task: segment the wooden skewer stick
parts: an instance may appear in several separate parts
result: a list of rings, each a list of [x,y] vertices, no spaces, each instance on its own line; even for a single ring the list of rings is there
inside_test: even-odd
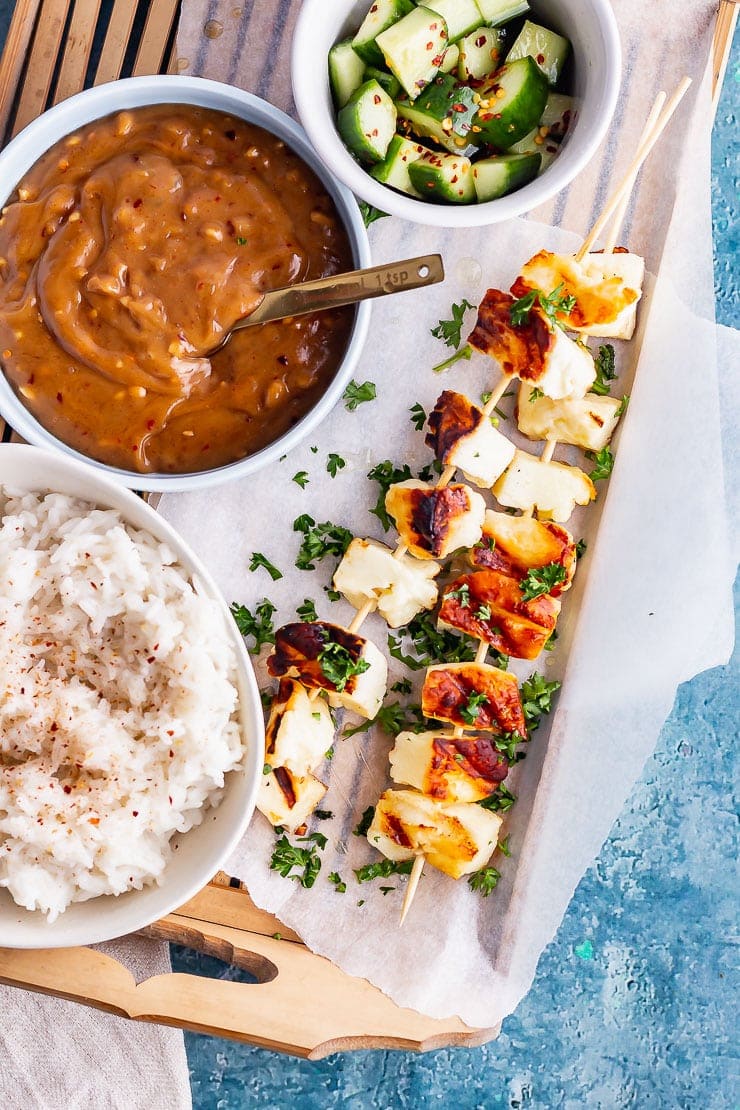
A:
[[[591,248],[619,205],[626,190],[630,188],[632,179],[637,173],[657,142],[691,84],[691,78],[685,77],[681,82],[662,113],[646,144],[639,150],[615,191],[575,256],[577,261],[581,261]]]
[[[623,223],[632,193],[637,179],[638,171],[632,174],[628,187],[625,190],[617,210],[604,246],[605,253],[613,253],[615,248],[621,227]],[[666,93],[661,90],[657,96],[647,119],[639,141],[637,153],[640,154],[656,126],[658,118],[667,98]]]

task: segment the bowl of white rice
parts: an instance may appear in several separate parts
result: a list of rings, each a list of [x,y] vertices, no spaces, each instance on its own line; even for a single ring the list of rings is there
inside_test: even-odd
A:
[[[141,929],[193,897],[223,864],[244,833],[252,814],[263,763],[264,739],[259,693],[243,641],[213,580],[175,531],[137,496],[85,465],[27,445],[0,445],[0,946],[26,949],[96,943]]]

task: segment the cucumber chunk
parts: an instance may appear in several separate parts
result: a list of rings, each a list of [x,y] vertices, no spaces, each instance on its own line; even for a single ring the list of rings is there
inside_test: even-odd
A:
[[[569,40],[544,27],[527,20],[524,24],[507,57],[507,63],[528,56],[532,57],[545,75],[552,87],[557,83],[570,50]]]
[[[460,52],[458,43],[452,43],[446,49],[441,63],[439,69],[440,74],[454,73],[458,70]]]
[[[482,25],[483,19],[478,6],[475,0],[428,0],[426,6],[441,15],[446,22],[449,41],[453,43]]]
[[[411,0],[375,0],[352,41],[353,50],[368,64],[375,66],[384,66],[384,59],[381,49],[377,46],[375,41],[378,35],[393,24],[397,22],[415,8]]]
[[[503,33],[495,28],[482,27],[461,39],[458,69],[458,76],[461,81],[478,80],[486,77],[501,66],[503,51]]]
[[[435,76],[440,65],[448,43],[447,28],[444,20],[439,14],[424,6],[419,6],[377,36],[377,44],[383,52],[386,65],[395,75],[411,99],[416,98]]]
[[[362,84],[351,96],[344,107],[339,111],[337,120],[339,133],[350,151],[364,161],[373,163],[383,160],[396,128],[396,108],[390,97],[374,79]]]
[[[401,88],[400,84],[395,76],[386,70],[368,66],[365,72],[365,79],[368,80],[372,79],[377,81],[394,101],[401,93]]]
[[[480,202],[492,200],[503,196],[525,185],[537,176],[540,166],[540,153],[530,154],[509,154],[483,159],[473,164],[473,181],[477,199]]]
[[[330,83],[334,101],[337,108],[343,107],[354,91],[363,83],[365,68],[365,64],[354,50],[350,40],[334,44],[329,53],[328,62]]]
[[[528,0],[475,0],[485,23],[495,26],[506,22],[529,11],[529,5]]]
[[[514,144],[509,149],[510,153],[526,154],[530,153],[539,154],[541,158],[539,173],[543,173],[551,164],[559,152],[561,142],[575,118],[576,108],[575,98],[556,93],[550,93],[538,126],[531,131],[525,138]]]
[[[421,195],[412,183],[409,174],[409,165],[428,152],[424,146],[407,139],[400,135],[395,135],[389,145],[385,159],[370,169],[370,175],[380,182],[419,199]]]
[[[452,153],[463,153],[471,141],[472,123],[477,111],[473,90],[459,83],[450,75],[440,75],[431,82],[413,103],[403,99],[397,100],[396,105],[399,118],[406,121],[413,134],[422,138],[430,138]]]
[[[429,151],[408,166],[410,180],[421,195],[429,199],[462,204],[476,200],[470,159],[456,154],[444,154]]]
[[[480,88],[480,107],[473,121],[473,139],[479,144],[487,143],[497,148],[504,150],[525,137],[538,123],[546,104],[549,88],[547,79],[534,60],[528,56],[505,65]]]

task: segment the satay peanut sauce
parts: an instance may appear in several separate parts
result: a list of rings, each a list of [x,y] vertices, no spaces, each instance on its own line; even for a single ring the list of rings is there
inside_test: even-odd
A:
[[[88,456],[129,470],[175,472],[205,470],[242,458],[274,440],[306,413],[333,375],[345,347],[354,314],[351,308],[257,326],[236,333],[223,351],[206,358],[232,323],[255,307],[263,291],[352,268],[351,249],[332,201],[311,170],[282,142],[261,129],[215,111],[184,105],[160,105],[125,111],[91,123],[59,142],[30,169],[0,218],[0,348],[3,370],[26,406],[51,433]]]

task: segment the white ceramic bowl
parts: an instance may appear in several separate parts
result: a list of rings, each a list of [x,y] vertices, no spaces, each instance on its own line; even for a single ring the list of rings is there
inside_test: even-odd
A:
[[[126,521],[165,542],[175,552],[181,565],[198,580],[222,611],[236,653],[242,729],[246,746],[243,768],[228,775],[221,805],[206,812],[203,822],[185,834],[177,834],[171,843],[179,845],[166,867],[161,884],[116,896],[101,896],[86,902],[74,903],[51,925],[42,914],[19,909],[6,890],[0,890],[0,947],[21,948],[67,947],[99,942],[139,930],[191,899],[219,870],[245,832],[253,813],[264,760],[264,731],[259,692],[245,646],[224,601],[208,572],[174,530],[140,498],[85,464],[31,446],[10,444],[0,445],[0,483],[31,490],[57,491],[119,510]]]
[[[180,76],[154,76],[122,80],[87,90],[59,104],[30,124],[0,154],[0,207],[7,200],[24,174],[50,146],[82,125],[122,109],[166,103],[190,104],[231,113],[282,138],[314,170],[334,202],[348,234],[355,269],[372,264],[367,234],[355,200],[318,158],[301,128],[285,114],[267,102],[237,88],[212,81]],[[370,301],[356,306],[354,323],[344,357],[326,391],[297,424],[272,443],[244,459],[216,469],[188,474],[140,474],[102,464],[68,447],[43,427],[20,401],[0,371],[0,414],[30,443],[57,449],[72,457],[83,460],[132,489],[169,492],[208,487],[249,474],[278,460],[300,442],[325,418],[340,399],[351,378],[366,339],[370,316]]]
[[[352,157],[338,135],[328,78],[327,59],[331,45],[355,32],[369,8],[369,0],[304,0],[294,33],[292,51],[292,83],[297,110],[308,136],[328,168],[357,195],[380,210],[424,225],[448,227],[471,227],[496,223],[522,214],[547,201],[571,183],[593,156],[604,136],[615,109],[621,73],[621,53],[618,30],[609,0],[531,0],[532,14],[571,40],[574,58],[574,94],[580,102],[578,119],[551,166],[530,184],[502,198],[479,204],[459,205],[437,205],[401,194],[374,180]]]

